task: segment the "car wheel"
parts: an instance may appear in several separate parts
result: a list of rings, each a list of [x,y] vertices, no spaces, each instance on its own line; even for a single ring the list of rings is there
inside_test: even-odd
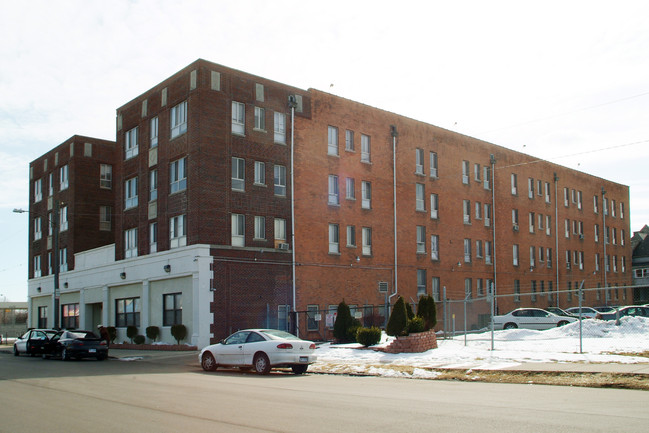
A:
[[[514,329],[518,328],[517,324],[513,323],[507,323],[506,325],[505,323],[504,329],[508,330],[510,329]]]
[[[559,327],[567,325],[570,322],[566,321],[560,321],[559,323],[558,321],[557,327]]]
[[[65,361],[66,361],[70,360],[70,356],[66,348],[63,348],[61,352],[61,359]]]
[[[270,362],[266,354],[262,353],[257,353],[254,358],[253,363],[255,371],[260,374],[269,374],[271,367]]]
[[[213,355],[209,352],[207,352],[203,354],[201,361],[201,365],[204,371],[215,371],[217,368],[217,364],[215,360]]]
[[[16,345],[14,345],[13,350],[14,357],[15,356],[19,356],[19,352]]]
[[[294,374],[299,375],[303,374],[306,372],[308,368],[308,364],[296,364],[298,365],[294,365],[291,367]]]

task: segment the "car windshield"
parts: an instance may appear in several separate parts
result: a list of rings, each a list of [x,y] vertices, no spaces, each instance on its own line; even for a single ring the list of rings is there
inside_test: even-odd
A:
[[[95,334],[91,332],[81,331],[67,331],[63,334],[62,338],[84,339],[87,339],[98,338]]]
[[[272,339],[280,339],[295,340],[299,340],[299,338],[287,332],[279,330],[263,330],[259,332],[267,336]]]

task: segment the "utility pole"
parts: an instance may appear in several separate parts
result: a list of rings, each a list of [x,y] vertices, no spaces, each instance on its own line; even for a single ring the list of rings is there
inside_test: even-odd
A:
[[[51,224],[53,232],[53,254],[54,286],[54,329],[60,329],[60,298],[59,275],[60,271],[59,248],[59,223],[60,203],[58,200],[54,200],[54,206]]]

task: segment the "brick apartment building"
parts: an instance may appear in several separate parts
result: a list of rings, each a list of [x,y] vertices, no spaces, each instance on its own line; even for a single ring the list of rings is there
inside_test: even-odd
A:
[[[195,345],[217,340],[236,329],[259,326],[289,328],[289,311],[298,311],[299,332],[312,338],[331,338],[324,318],[344,299],[365,323],[384,323],[386,298],[393,302],[396,293],[413,302],[423,293],[451,299],[484,298],[494,282],[496,293],[512,295],[497,301],[501,313],[517,306],[566,306],[575,302],[573,292],[583,280],[586,287],[630,285],[629,188],[466,136],[312,89],[301,90],[199,59],[117,110],[116,150],[112,156],[113,176],[114,242],[106,238],[103,249],[79,243],[67,254],[78,253],[83,262],[67,291],[101,303],[102,324],[136,324],[168,327],[174,317],[181,317]],[[30,299],[34,307],[35,289],[49,284],[30,270]],[[605,303],[607,293],[588,293],[586,303]],[[95,196],[77,195],[73,200],[95,203]],[[32,163],[32,184],[45,175],[34,171]],[[101,296],[86,293],[91,286],[101,291]],[[292,204],[294,208],[295,236],[292,240]],[[626,288],[622,288],[617,304],[626,298]]]

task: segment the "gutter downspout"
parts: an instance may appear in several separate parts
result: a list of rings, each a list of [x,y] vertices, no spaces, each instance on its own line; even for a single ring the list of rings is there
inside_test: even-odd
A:
[[[296,99],[294,95],[289,95],[289,106],[291,110],[291,156],[290,165],[291,175],[291,239],[292,261],[292,308],[293,312],[296,312],[296,257],[295,234],[295,215],[294,178],[294,123],[295,109],[297,105]],[[296,333],[299,337],[298,315],[296,313],[295,318],[296,321],[295,326]]]
[[[496,227],[495,216],[496,212],[495,201],[495,165],[496,161],[495,157],[492,153],[490,156],[491,168],[491,180],[492,198],[491,221],[492,225],[493,247],[493,268],[494,280],[492,289],[493,305],[492,318],[496,314],[497,308],[496,288],[497,286],[497,272],[496,249]]]
[[[391,299],[398,294],[398,281],[397,264],[398,266],[397,257],[397,218],[396,195],[396,139],[398,135],[397,129],[395,125],[391,125],[391,134],[393,141],[393,212],[394,234],[394,292],[389,297],[388,301],[390,304]],[[386,310],[386,317],[388,316],[388,312]]]
[[[606,243],[607,245],[608,239],[606,229],[606,215],[608,211],[608,207],[605,201],[606,190],[602,186],[601,190],[602,196],[602,205],[603,227],[602,233],[603,243],[603,251],[604,255],[603,260],[604,282],[605,298],[605,305],[608,305],[609,297],[609,291],[607,283],[607,266],[608,264]]]
[[[559,261],[558,224],[558,181],[559,179],[556,173],[554,173],[555,193],[555,245],[556,279],[556,290],[557,294],[556,305],[559,309]]]

